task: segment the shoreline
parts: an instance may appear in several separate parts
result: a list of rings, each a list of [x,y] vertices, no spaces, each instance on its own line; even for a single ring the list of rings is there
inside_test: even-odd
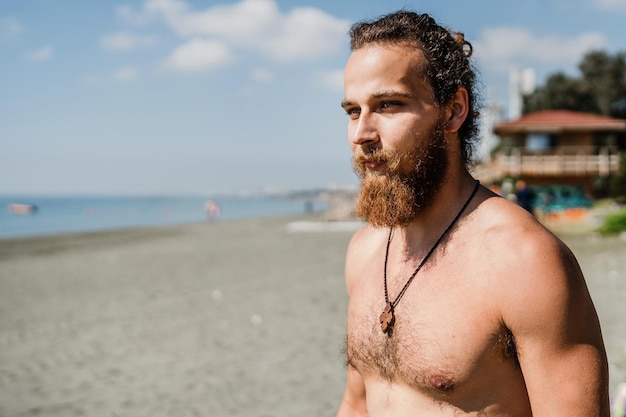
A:
[[[38,234],[33,234],[10,236],[0,236],[0,259],[11,255],[20,249],[41,246],[62,246],[71,242],[80,241],[84,242],[99,241],[105,242],[109,240],[139,239],[156,237],[160,235],[175,234],[187,229],[201,227],[208,225],[226,225],[241,222],[277,221],[281,222],[286,221],[303,221],[325,222],[323,212],[306,213],[281,215],[273,215],[244,218],[229,218],[223,219],[185,222],[166,224],[115,227],[80,231],[53,232]]]
[[[347,297],[343,276],[345,250],[357,224],[348,222],[327,222],[318,213],[253,219],[238,219],[177,225],[0,240],[0,416],[35,416],[60,417],[85,416],[253,416],[334,415],[345,386],[344,344]],[[599,314],[610,364],[611,392],[626,379],[626,335],[622,334],[626,294],[626,242],[622,238],[582,234],[559,235],[577,256]]]
[[[206,218],[202,218],[190,220],[179,220],[161,223],[157,222],[150,224],[133,224],[103,225],[91,227],[87,227],[81,230],[74,230],[70,229],[64,230],[46,230],[38,232],[28,231],[21,231],[16,233],[4,232],[5,234],[0,233],[0,243],[4,241],[49,237],[54,238],[69,235],[95,234],[100,233],[149,229],[167,228],[192,225],[198,225],[208,223],[230,222],[235,221],[255,219],[265,219],[295,217],[308,217],[315,216],[324,217],[325,211],[321,210],[310,212],[298,212],[283,214],[272,214],[258,215],[250,217],[227,217],[212,219]]]

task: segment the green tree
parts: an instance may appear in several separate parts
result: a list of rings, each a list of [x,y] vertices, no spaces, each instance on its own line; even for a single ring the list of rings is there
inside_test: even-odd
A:
[[[582,79],[585,84],[594,97],[601,114],[609,116],[618,117],[619,106],[620,100],[626,100],[626,53],[621,53],[611,56],[601,51],[592,51],[587,54],[579,66],[582,75]]]
[[[626,53],[622,52],[612,56],[603,51],[591,51],[585,55],[579,65],[580,77],[569,77],[560,71],[548,77],[545,86],[541,86],[532,93],[524,97],[524,113],[550,109],[561,109],[595,113],[613,117],[626,118]]]
[[[548,77],[545,86],[537,88],[533,93],[524,97],[524,113],[528,113],[543,110],[552,109],[569,110],[596,113],[600,112],[594,96],[585,82],[579,79],[571,78],[562,73],[557,73]]]

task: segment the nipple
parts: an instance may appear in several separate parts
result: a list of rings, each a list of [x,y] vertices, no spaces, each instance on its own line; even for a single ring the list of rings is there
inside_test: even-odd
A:
[[[455,389],[455,382],[451,377],[440,374],[431,374],[428,378],[428,382],[431,386],[439,391],[445,392],[449,392]]]

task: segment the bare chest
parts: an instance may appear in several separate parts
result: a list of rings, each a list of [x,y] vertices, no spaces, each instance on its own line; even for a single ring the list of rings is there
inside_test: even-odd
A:
[[[467,285],[464,277],[449,280],[448,285],[440,279],[440,285],[428,285],[422,282],[434,282],[438,272],[436,268],[420,278],[422,283],[416,279],[394,310],[395,320],[391,332],[385,334],[381,329],[379,318],[385,306],[380,278],[374,276],[364,281],[364,285],[352,295],[349,307],[347,353],[349,362],[358,369],[365,378],[372,377],[405,384],[421,390],[434,390],[440,392],[455,392],[489,379],[489,372],[501,372],[503,367],[509,370],[513,369],[513,360],[506,360],[507,333],[499,321],[484,287]]]

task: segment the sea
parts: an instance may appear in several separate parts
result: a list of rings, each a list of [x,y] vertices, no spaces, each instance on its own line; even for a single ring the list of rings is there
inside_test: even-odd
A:
[[[197,196],[181,197],[108,197],[19,196],[2,195],[0,199],[0,239],[120,229],[192,223],[207,221],[285,216],[326,210],[328,204],[324,201],[295,199],[287,195],[277,195],[231,196],[210,198]],[[32,212],[16,214],[14,209],[15,205],[30,205],[36,208]],[[213,213],[213,219],[206,209],[208,201],[216,202],[220,213]]]

